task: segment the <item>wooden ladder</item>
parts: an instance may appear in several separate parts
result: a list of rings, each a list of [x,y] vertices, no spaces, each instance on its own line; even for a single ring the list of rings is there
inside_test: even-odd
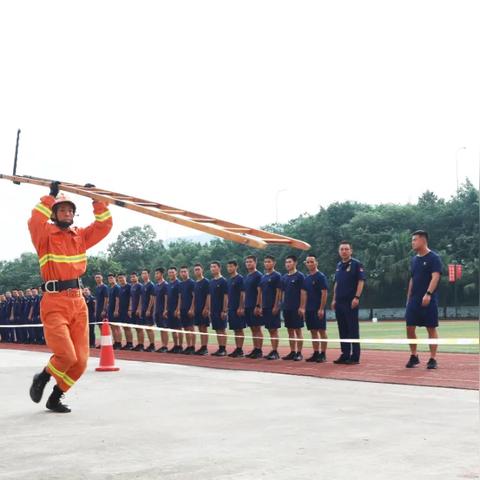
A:
[[[181,209],[96,187],[87,187],[67,182],[60,182],[59,188],[64,191],[91,198],[174,223],[255,248],[263,249],[270,245],[282,245],[297,249],[306,250],[310,248],[309,244],[300,240],[278,234],[244,226],[209,216]],[[24,183],[48,187],[53,180],[30,176],[10,175],[0,174],[0,178],[11,181],[17,184]]]

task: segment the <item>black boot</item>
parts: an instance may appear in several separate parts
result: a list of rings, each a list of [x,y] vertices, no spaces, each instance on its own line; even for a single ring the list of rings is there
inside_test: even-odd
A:
[[[56,384],[51,394],[46,403],[46,408],[54,412],[59,413],[68,413],[72,411],[65,405],[61,403],[61,398],[63,397],[64,393]]]
[[[30,388],[30,396],[33,402],[39,403],[42,397],[45,386],[49,382],[51,375],[44,369],[41,373],[34,375],[32,384]]]

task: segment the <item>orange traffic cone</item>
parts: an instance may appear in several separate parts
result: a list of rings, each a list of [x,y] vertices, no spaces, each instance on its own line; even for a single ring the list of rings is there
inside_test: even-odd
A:
[[[96,369],[96,371],[117,371],[120,369],[114,365],[114,354],[113,350],[111,333],[108,321],[103,321],[101,328],[101,342],[100,361],[99,365]]]

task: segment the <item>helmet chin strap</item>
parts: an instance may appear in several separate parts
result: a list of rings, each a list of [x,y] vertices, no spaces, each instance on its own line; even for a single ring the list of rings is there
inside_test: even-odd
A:
[[[63,228],[64,229],[68,228],[73,224],[73,220],[71,221],[62,221],[54,220],[54,222],[59,228]]]

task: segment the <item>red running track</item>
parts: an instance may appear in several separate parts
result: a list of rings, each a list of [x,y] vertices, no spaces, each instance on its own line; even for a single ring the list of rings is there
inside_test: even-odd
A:
[[[427,370],[428,353],[420,353],[421,365],[412,369],[405,368],[405,364],[408,360],[408,352],[373,350],[362,350],[361,365],[336,365],[331,362],[339,356],[339,349],[328,349],[328,362],[323,364],[287,361],[268,361],[264,359],[253,360],[246,358],[236,358],[204,356],[189,356],[178,354],[166,354],[124,351],[114,351],[117,359],[184,365],[232,370],[238,370],[277,373],[333,379],[437,387],[457,388],[475,390],[479,388],[479,369],[478,354],[438,353],[438,370]],[[9,349],[50,352],[47,346],[0,344],[0,349]],[[91,349],[91,356],[98,357],[100,351]],[[280,349],[280,355],[288,354],[288,349]],[[210,346],[210,351],[214,352],[214,347]]]

